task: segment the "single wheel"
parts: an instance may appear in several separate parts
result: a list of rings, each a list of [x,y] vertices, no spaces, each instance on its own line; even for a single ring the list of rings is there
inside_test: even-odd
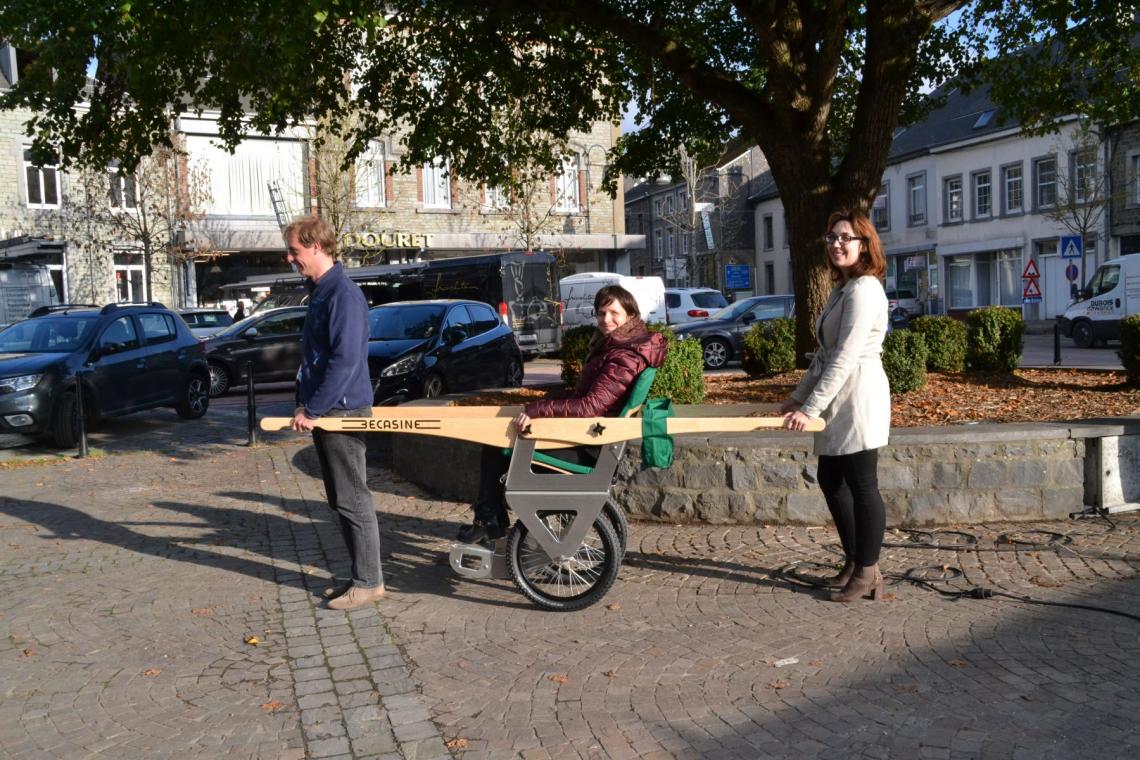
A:
[[[623,559],[628,545],[629,525],[627,517],[623,508],[611,499],[608,499],[603,508],[602,514],[610,523],[618,540]]]
[[[75,448],[79,440],[80,434],[80,420],[75,391],[62,394],[53,410],[51,431],[54,444],[59,448],[68,449]]]
[[[594,521],[583,542],[571,557],[550,559],[519,520],[508,533],[507,560],[511,578],[527,598],[542,608],[554,611],[570,611],[584,608],[600,600],[616,580],[622,558],[618,539],[608,519],[600,515]],[[539,512],[538,516],[557,537],[565,533],[575,514],[567,512]]]
[[[504,381],[504,387],[521,387],[523,383],[523,379],[524,371],[522,365],[519,361],[512,359],[509,363],[506,370]]]
[[[177,414],[184,419],[198,419],[205,415],[209,406],[209,392],[211,384],[207,376],[199,372],[195,372],[190,376],[178,402],[175,407]]]
[[[432,373],[425,378],[422,391],[423,398],[427,399],[439,397],[445,393],[445,384],[442,377],[438,374]]]
[[[212,362],[208,364],[209,370],[209,388],[208,392],[210,397],[217,397],[225,394],[231,384],[231,379],[228,371],[223,365]]]
[[[1072,338],[1076,346],[1080,348],[1091,348],[1094,343],[1093,333],[1090,322],[1081,321],[1073,324],[1072,329]]]
[[[706,368],[711,369],[719,369],[725,366],[731,354],[731,350],[728,344],[720,338],[711,338],[704,343],[703,350],[703,358]]]

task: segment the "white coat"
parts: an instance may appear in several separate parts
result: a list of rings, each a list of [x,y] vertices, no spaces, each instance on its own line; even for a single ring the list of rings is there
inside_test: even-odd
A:
[[[882,346],[888,327],[888,303],[882,283],[874,276],[866,275],[850,280],[834,289],[817,322],[816,334],[819,347],[806,374],[790,396],[802,405],[800,411],[812,418],[823,418],[827,428],[814,434],[815,455],[841,455],[879,448],[887,444],[890,430],[890,401],[889,384],[882,366]]]

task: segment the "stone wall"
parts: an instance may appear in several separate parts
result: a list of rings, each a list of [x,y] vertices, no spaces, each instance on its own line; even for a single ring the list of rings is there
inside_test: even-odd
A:
[[[881,451],[878,472],[890,527],[910,527],[993,521],[1027,521],[1063,518],[1086,507],[1096,468],[1086,467],[1087,440],[1140,433],[1140,421],[1108,421],[1098,422],[960,426],[952,428],[894,429],[890,445]],[[618,470],[613,495],[633,518],[671,522],[826,524],[830,518],[816,482],[816,463],[809,434],[772,433],[677,437],[673,467],[661,470],[641,470],[639,445],[631,442]],[[470,502],[475,495],[478,475],[478,446],[439,438],[405,436],[393,450],[393,465],[401,476],[444,498]],[[699,416],[709,409],[692,407],[679,410],[684,416]],[[425,466],[424,462],[449,462],[447,469]]]

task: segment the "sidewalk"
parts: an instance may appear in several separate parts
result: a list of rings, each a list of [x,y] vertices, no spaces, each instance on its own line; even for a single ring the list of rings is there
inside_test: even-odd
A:
[[[259,447],[245,447],[244,413],[212,411],[202,422],[178,423],[172,412],[141,414],[129,432],[97,444],[109,454],[89,460],[59,459],[0,470],[0,634],[0,758],[431,758],[1022,758],[1133,757],[1140,753],[1140,621],[1094,610],[993,599],[956,599],[898,580],[908,573],[932,579],[960,576],[938,589],[985,587],[1042,601],[1108,608],[1140,616],[1140,518],[1119,514],[1114,528],[1098,520],[1011,526],[970,526],[925,537],[890,533],[881,563],[892,582],[886,602],[837,605],[781,570],[798,562],[834,563],[838,555],[831,530],[785,527],[635,525],[620,577],[602,604],[574,614],[547,613],[529,605],[508,581],[467,581],[452,575],[444,556],[466,506],[434,499],[395,479],[379,460],[370,466],[370,483],[381,518],[388,595],[376,606],[344,614],[319,608],[329,568],[345,573],[344,553],[323,498],[314,456],[303,438],[277,433]],[[950,548],[919,547],[915,538]]]

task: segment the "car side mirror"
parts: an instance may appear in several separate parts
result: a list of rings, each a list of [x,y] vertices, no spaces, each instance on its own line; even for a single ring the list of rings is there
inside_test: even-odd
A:
[[[1092,289],[1088,287],[1079,288],[1077,292],[1080,300],[1086,300],[1092,298]]]
[[[445,342],[450,346],[455,346],[462,342],[466,339],[466,332],[461,327],[456,326],[449,328],[445,337]]]
[[[256,327],[250,327],[242,333],[242,336],[247,339],[252,339],[258,337],[258,331]]]
[[[742,322],[745,324],[750,324],[756,320],[756,316],[751,312],[746,312],[742,317]]]

